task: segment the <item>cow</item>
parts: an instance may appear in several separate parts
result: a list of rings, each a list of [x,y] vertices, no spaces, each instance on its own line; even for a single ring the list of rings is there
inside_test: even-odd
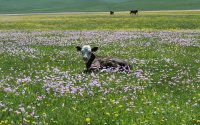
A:
[[[134,15],[138,14],[138,10],[130,10],[130,13],[131,15],[136,14]]]
[[[114,11],[110,11],[110,15],[114,15]]]
[[[83,47],[77,46],[76,47],[77,51],[80,51],[82,54],[83,59],[86,67],[84,68],[84,72],[92,72],[99,71],[103,72],[103,71],[120,72],[131,72],[132,66],[127,62],[123,60],[118,58],[108,57],[101,57],[94,54],[98,49],[98,47],[93,47],[92,49],[90,45],[84,45]]]

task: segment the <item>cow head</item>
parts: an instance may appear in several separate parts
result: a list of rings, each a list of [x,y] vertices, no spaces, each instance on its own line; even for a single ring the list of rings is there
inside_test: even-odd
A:
[[[83,60],[87,63],[90,59],[94,51],[95,53],[98,49],[98,47],[93,47],[92,50],[90,45],[84,45],[82,48],[79,46],[76,47],[77,51],[81,51],[83,58]]]

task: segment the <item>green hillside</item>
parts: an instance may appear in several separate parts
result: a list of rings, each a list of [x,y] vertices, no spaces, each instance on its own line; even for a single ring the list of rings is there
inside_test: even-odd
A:
[[[86,12],[107,11],[112,10],[117,11],[126,11],[131,9],[146,10],[181,10],[196,9],[200,9],[200,0],[0,0],[0,12],[1,14],[14,13],[34,13],[55,12]]]

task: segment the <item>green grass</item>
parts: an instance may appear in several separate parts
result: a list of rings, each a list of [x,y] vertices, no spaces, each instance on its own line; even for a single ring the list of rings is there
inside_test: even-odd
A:
[[[0,16],[0,30],[16,30],[14,29],[21,30],[185,30],[200,29],[200,11],[163,11],[152,12],[139,12],[139,16],[129,16],[129,12],[117,13],[113,16],[111,16],[107,13],[77,14],[61,14],[63,15],[58,14],[52,15],[53,14],[47,15],[32,15],[10,16]]]
[[[96,45],[100,47],[98,54],[103,56],[110,55],[128,60],[133,60],[133,73],[103,73],[87,74],[82,73],[84,65],[78,52],[76,52],[75,46],[78,44],[85,44],[89,41],[84,39],[85,35],[81,35],[77,32],[70,32],[66,34],[64,32],[55,32],[49,31],[43,34],[31,32],[20,35],[20,32],[16,33],[12,31],[6,31],[4,43],[9,49],[9,39],[15,38],[16,42],[21,43],[22,37],[25,41],[30,40],[28,45],[19,46],[15,43],[12,43],[19,49],[10,47],[16,52],[12,53],[6,48],[0,56],[0,63],[1,73],[0,71],[1,85],[0,90],[2,91],[0,95],[1,103],[0,109],[2,113],[0,114],[1,124],[80,124],[87,124],[88,121],[91,124],[133,124],[186,124],[190,125],[199,123],[199,76],[199,68],[200,50],[198,46],[187,46],[165,42],[165,43],[160,42],[158,36],[136,39],[115,41],[111,41],[111,43],[103,42],[95,42],[95,40],[106,39],[104,32],[97,32],[94,36],[92,46]],[[69,34],[73,34],[78,38],[73,41],[69,40],[64,46],[60,46],[58,41],[55,45],[51,45],[58,36],[65,38],[70,38]],[[85,89],[80,95],[78,90],[73,93],[72,88],[62,94],[62,90],[65,85],[72,87],[79,87]],[[186,38],[194,38],[196,34],[180,32],[182,37],[179,39]],[[43,41],[48,40],[47,46],[43,44],[30,39],[39,39],[41,36]],[[107,39],[113,36],[115,32],[109,32]],[[35,52],[29,51],[25,51],[27,47],[36,50]],[[92,85],[93,81],[97,80],[98,86]],[[120,38],[123,38],[123,35],[116,35]],[[149,41],[151,45],[144,46]],[[141,72],[139,76],[134,73]],[[173,34],[179,34],[176,30]],[[29,77],[31,80],[27,80]]]
[[[145,10],[187,10],[200,9],[199,7],[200,1],[198,0],[186,0],[182,1],[178,0],[141,0],[91,0],[75,0],[77,1],[71,0],[42,0],[38,1],[30,0],[29,1],[25,0],[0,0],[0,13],[4,14],[7,13],[31,13],[60,12],[107,12],[111,10],[116,11],[128,11],[132,9]]]
[[[131,16],[127,13],[117,13],[113,17],[105,13],[82,14],[34,15],[10,16],[1,16],[0,19],[0,118],[0,124],[10,124],[14,125],[18,124],[65,125],[83,125],[87,124],[100,125],[104,124],[113,125],[144,125],[177,124],[196,125],[200,123],[200,107],[199,103],[200,99],[200,90],[199,85],[200,81],[200,50],[199,11],[162,11],[157,12],[142,12],[137,16]],[[133,67],[132,73],[117,73],[97,72],[93,74],[82,72],[84,67],[81,54],[76,51],[76,45],[90,44],[100,48],[97,54],[103,56],[112,56],[121,58],[127,60]]]

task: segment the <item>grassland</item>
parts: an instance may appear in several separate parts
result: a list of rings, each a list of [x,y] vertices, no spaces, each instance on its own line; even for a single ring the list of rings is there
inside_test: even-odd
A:
[[[27,15],[15,16],[0,16],[0,23],[0,113],[0,124],[22,124],[51,125],[58,124],[81,125],[90,124],[127,125],[140,124],[144,125],[149,124],[155,125],[166,124],[173,124],[198,125],[200,122],[200,85],[200,50],[199,11],[170,11],[165,12],[142,12],[137,16],[131,16],[127,13],[121,13],[111,16],[106,13],[78,14]],[[87,44],[99,47],[98,55],[119,57],[129,62],[133,67],[132,73],[114,73],[110,72],[82,73],[84,66],[80,53],[76,51],[75,46]]]
[[[132,9],[145,10],[192,10],[199,9],[200,1],[198,0],[166,0],[115,0],[39,0],[41,1],[29,0],[0,0],[0,13],[2,14],[9,13],[13,14],[24,13],[36,13],[47,12],[45,13],[54,12],[107,12],[111,10],[116,11],[128,11]]]
[[[129,12],[120,12],[115,14],[114,16],[110,16],[109,13],[94,13],[72,14],[59,14],[51,15],[53,14],[47,15],[31,15],[9,16],[0,16],[0,30],[16,30],[14,29],[21,30],[189,30],[200,29],[200,11],[176,11],[152,12],[139,12],[139,16],[130,16]]]

